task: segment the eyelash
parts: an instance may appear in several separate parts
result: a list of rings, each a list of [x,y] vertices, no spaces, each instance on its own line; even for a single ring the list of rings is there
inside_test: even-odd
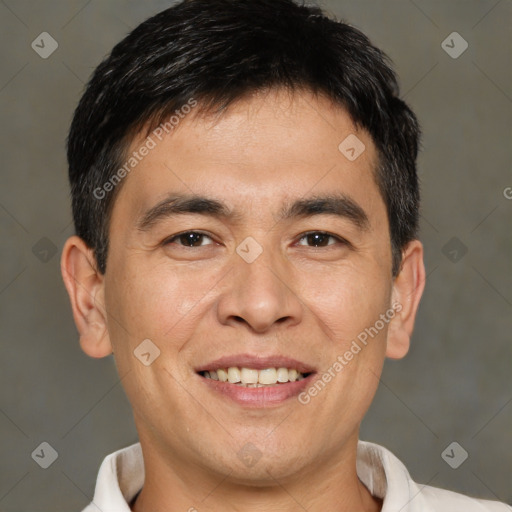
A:
[[[311,235],[317,234],[324,235],[336,240],[341,244],[350,246],[350,243],[346,240],[337,235],[324,231],[320,231],[311,231],[303,233],[298,240],[299,242]],[[178,239],[183,236],[188,234],[192,234],[201,235],[210,238],[213,242],[213,238],[208,234],[204,232],[195,230],[192,230],[179,233],[163,241],[163,245],[174,243],[174,240]],[[181,244],[177,244],[186,248],[191,249],[196,248]],[[328,242],[327,247],[336,244],[329,244]],[[321,248],[323,247],[310,246],[316,248]]]

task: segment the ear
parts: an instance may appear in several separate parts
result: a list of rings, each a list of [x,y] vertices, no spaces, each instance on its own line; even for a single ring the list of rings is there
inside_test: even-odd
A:
[[[402,263],[400,271],[394,281],[392,293],[392,304],[397,313],[389,324],[386,356],[392,359],[401,359],[408,353],[416,315],[425,284],[425,269],[423,259],[423,244],[418,240],[413,240],[407,244],[402,253]]]
[[[108,333],[104,301],[104,277],[97,269],[94,253],[80,237],[72,236],[65,243],[61,258],[61,271],[65,286],[70,298],[75,323],[79,333],[81,349],[88,355],[95,358],[105,357],[113,352]]]

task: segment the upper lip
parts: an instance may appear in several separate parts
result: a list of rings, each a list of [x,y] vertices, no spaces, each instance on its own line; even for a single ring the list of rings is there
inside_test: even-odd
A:
[[[301,373],[311,373],[317,371],[312,366],[292,358],[280,355],[272,355],[266,356],[247,354],[238,354],[236,355],[224,356],[201,365],[195,368],[196,372],[215,370],[222,368],[237,367],[242,368],[242,367],[261,370],[274,367],[278,368],[282,367],[290,369],[295,369]]]

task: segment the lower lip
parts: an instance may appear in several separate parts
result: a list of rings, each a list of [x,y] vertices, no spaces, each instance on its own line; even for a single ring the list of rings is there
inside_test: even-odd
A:
[[[199,375],[199,378],[212,390],[244,406],[255,407],[265,407],[278,405],[292,398],[296,397],[307,387],[311,384],[314,374],[310,374],[302,380],[293,382],[284,383],[256,388],[250,388],[206,378]]]

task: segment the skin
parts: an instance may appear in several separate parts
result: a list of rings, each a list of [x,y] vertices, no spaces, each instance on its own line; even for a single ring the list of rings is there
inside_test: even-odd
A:
[[[76,236],[67,239],[62,256],[62,274],[69,293],[83,351],[91,357],[105,357],[112,353],[133,411],[145,462],[146,482],[132,509],[137,512],[158,511],[278,511],[379,511],[382,505],[357,478],[355,461],[359,426],[375,394],[385,358],[402,358],[407,352],[425,279],[422,244],[416,239],[404,247],[401,273],[394,279],[391,274],[391,248],[386,208],[372,175],[377,152],[369,134],[355,127],[347,113],[324,98],[305,92],[272,91],[242,99],[217,118],[200,116],[192,112],[144,158],[124,180],[112,212],[106,274],[97,273],[92,251]],[[209,390],[193,368],[228,354],[282,354],[310,364],[322,374],[346,351],[358,334],[374,324],[396,301],[402,309],[308,405],[301,405],[295,397],[273,407],[247,409]],[[144,232],[136,228],[142,214],[172,192],[202,194],[224,202],[239,214],[235,219],[219,219],[197,213],[168,217]],[[346,218],[326,214],[276,221],[276,215],[286,202],[312,195],[341,192],[359,204],[368,215],[369,229],[363,230]],[[355,161],[348,161],[337,146],[350,134],[356,134],[367,148]],[[162,351],[150,366],[143,366],[132,352],[147,337]],[[250,265],[235,252],[238,245],[249,235],[260,244],[264,252]],[[189,229],[208,233],[199,246],[188,247],[164,240]],[[302,237],[310,231],[326,231],[349,241],[348,245],[331,238],[328,245],[317,247]],[[254,466],[248,468],[237,454],[250,441],[262,454]],[[138,136],[129,151],[136,150],[144,140]]]

